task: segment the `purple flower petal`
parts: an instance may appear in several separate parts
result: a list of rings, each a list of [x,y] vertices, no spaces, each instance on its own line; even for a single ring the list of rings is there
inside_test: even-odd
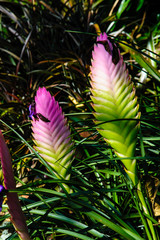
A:
[[[5,193],[5,189],[2,184],[1,186],[0,184],[0,213],[2,210],[3,196]]]
[[[32,120],[32,118],[35,114],[36,116],[35,103],[31,103],[29,106],[29,116]]]

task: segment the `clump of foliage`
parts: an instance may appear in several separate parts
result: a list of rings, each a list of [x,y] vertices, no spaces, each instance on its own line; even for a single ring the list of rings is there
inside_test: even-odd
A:
[[[0,2],[0,116],[1,129],[11,154],[17,192],[28,227],[29,234],[32,239],[134,239],[138,240],[145,239],[159,239],[160,232],[159,225],[159,192],[158,187],[160,183],[159,169],[160,165],[159,157],[160,153],[160,130],[159,126],[160,116],[160,75],[159,10],[157,1],[131,0],[108,1],[76,0],[64,1],[18,0],[9,0]],[[118,46],[127,68],[137,96],[137,102],[141,116],[137,119],[139,123],[139,130],[136,136],[136,143],[134,156],[130,156],[130,161],[136,160],[137,168],[136,172],[139,185],[131,181],[120,155],[116,155],[113,147],[101,136],[99,131],[100,123],[96,122],[93,113],[95,109],[91,99],[90,70],[92,55],[97,36],[101,32],[106,32],[112,42]],[[32,136],[31,121],[29,114],[29,106],[34,100],[38,87],[45,87],[58,102],[64,113],[69,125],[73,142],[72,149],[75,153],[75,158],[69,171],[69,179],[57,178],[54,171],[34,149],[34,144]],[[0,229],[1,235],[6,235],[6,239],[18,239],[17,233],[8,219],[9,215],[6,197],[4,194],[3,208],[0,217]],[[4,183],[3,174],[0,170],[0,184]],[[147,207],[147,212],[143,209]]]

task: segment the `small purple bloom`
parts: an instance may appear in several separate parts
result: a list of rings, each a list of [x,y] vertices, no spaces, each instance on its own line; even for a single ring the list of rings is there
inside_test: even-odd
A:
[[[2,210],[3,196],[5,192],[5,188],[1,185],[0,186],[0,213]]]
[[[39,121],[39,119],[45,122],[49,122],[51,121],[47,119],[49,118],[44,117],[41,113],[37,113],[36,108],[36,104],[34,101],[31,105],[30,103],[29,109],[29,113],[30,111],[29,117],[32,119],[33,116],[35,120]]]
[[[4,188],[3,185],[0,185],[0,194],[1,194]]]
[[[35,102],[34,102],[30,104],[29,107],[29,117],[32,119],[33,116],[36,115]]]

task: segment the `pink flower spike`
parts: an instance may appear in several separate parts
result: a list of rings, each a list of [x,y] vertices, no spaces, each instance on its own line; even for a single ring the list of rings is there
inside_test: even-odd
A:
[[[123,163],[125,167],[127,173],[131,179],[134,185],[136,185],[138,181],[136,163],[136,159],[133,159],[135,152],[136,143],[139,124],[140,115],[138,111],[139,107],[135,93],[135,90],[128,73],[128,71],[119,50],[116,45],[107,37],[106,32],[97,37],[97,42],[94,47],[94,51],[92,53],[91,78],[91,87],[93,106],[94,110],[94,114],[98,124],[98,130],[105,140],[109,143]]]
[[[24,215],[22,211],[21,206],[19,202],[17,193],[10,192],[8,191],[7,194],[7,203],[9,208],[9,212],[11,216],[11,220],[21,240],[30,240],[29,234]],[[16,189],[16,185],[13,172],[11,158],[8,148],[6,144],[3,136],[1,130],[0,133],[0,157],[1,161],[4,180],[5,189],[8,190],[12,190]]]
[[[32,128],[35,145],[35,148],[48,164],[52,166],[54,170],[56,175],[58,178],[67,180],[71,177],[69,171],[74,157],[73,144],[70,137],[70,131],[63,113],[61,108],[58,103],[51,95],[46,89],[45,87],[38,89],[35,98],[35,115],[33,115]]]

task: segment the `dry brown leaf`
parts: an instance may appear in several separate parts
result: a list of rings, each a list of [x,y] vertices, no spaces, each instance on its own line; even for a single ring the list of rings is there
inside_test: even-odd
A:
[[[160,224],[160,200],[159,196],[157,196],[158,189],[160,185],[160,180],[158,178],[151,176],[148,175],[145,179],[145,186],[148,197],[152,205],[152,208],[154,216],[157,217],[157,220]]]

